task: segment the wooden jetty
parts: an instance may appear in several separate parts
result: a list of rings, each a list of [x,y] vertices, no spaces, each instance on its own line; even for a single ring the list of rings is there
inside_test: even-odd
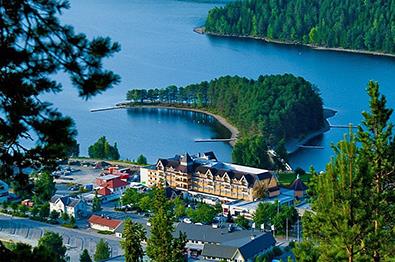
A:
[[[299,148],[310,149],[324,149],[324,147],[322,146],[318,146],[310,145],[312,146],[308,145],[298,145]]]
[[[227,139],[196,139],[193,141],[198,142],[228,142],[236,140],[236,138],[229,138]]]
[[[330,125],[330,128],[342,128],[346,129],[350,128],[350,127],[354,129],[357,128],[358,128],[358,126],[352,125]]]

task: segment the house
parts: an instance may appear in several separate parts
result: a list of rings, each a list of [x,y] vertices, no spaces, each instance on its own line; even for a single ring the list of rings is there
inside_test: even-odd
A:
[[[91,228],[94,229],[101,231],[109,231],[114,232],[118,226],[119,227],[122,223],[122,221],[120,220],[113,219],[110,217],[102,215],[103,216],[93,215],[89,218],[88,222]]]
[[[217,196],[220,200],[225,202],[237,199],[252,201],[256,199],[254,192],[257,187],[265,186],[267,190],[269,197],[276,197],[280,192],[277,180],[271,171],[228,163],[218,161],[213,152],[208,152],[203,154],[191,155],[187,153],[166,159],[158,159],[156,165],[140,169],[141,182],[146,184],[149,187],[153,187],[159,184],[173,188],[185,191],[201,193]]]
[[[124,223],[121,223],[114,231],[116,237],[121,238],[122,238],[122,236],[124,229]]]
[[[107,175],[100,177],[96,178],[96,184],[99,186],[97,190],[97,194],[98,194],[102,202],[107,202],[119,199],[127,188],[128,188],[129,184],[130,183],[126,182],[119,177],[115,175]]]
[[[88,212],[87,208],[87,204],[84,198],[74,198],[67,196],[54,195],[50,200],[49,205],[50,203],[50,213],[54,210],[62,214],[62,213],[66,213],[70,216],[72,216],[75,218],[79,218],[87,216]]]
[[[291,189],[294,191],[294,196],[297,198],[303,198],[305,195],[308,188],[303,182],[300,178],[298,174],[297,177],[294,181],[293,181],[289,187]]]
[[[265,233],[256,237],[252,237],[248,240],[244,241],[229,241],[222,244],[221,245],[209,243],[205,244],[204,245],[202,253],[203,258],[209,261],[221,261],[250,262],[254,261],[255,257],[265,253],[272,249],[275,245],[276,241],[271,233]]]
[[[8,184],[1,180],[0,181],[0,203],[8,201],[9,193],[9,186]]]
[[[227,227],[215,227],[208,225],[202,225],[183,223],[179,223],[176,227],[174,234],[174,236],[179,236],[180,233],[185,233],[187,239],[186,248],[191,255],[197,256],[201,254],[206,244],[211,244],[219,246],[232,246],[241,247],[241,244],[249,243],[253,239],[258,238],[263,235],[269,235],[265,237],[272,239],[268,242],[272,243],[274,239],[271,233],[267,233],[257,230],[254,231],[250,230],[231,230]]]

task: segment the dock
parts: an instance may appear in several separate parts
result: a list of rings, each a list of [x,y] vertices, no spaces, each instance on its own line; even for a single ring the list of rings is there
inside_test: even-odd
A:
[[[352,125],[331,125],[328,127],[333,128],[342,128],[346,129],[350,128],[350,127],[354,129],[357,128],[358,128],[358,126]]]
[[[299,148],[310,149],[324,149],[324,147],[322,146],[318,146],[310,145],[312,146],[306,145],[298,145]]]
[[[95,109],[91,109],[90,112],[94,112],[107,111],[116,109],[120,109],[123,107],[117,106],[112,106],[114,107],[99,108]]]
[[[198,143],[203,142],[230,142],[236,140],[236,138],[230,138],[226,139],[195,139],[194,141]]]

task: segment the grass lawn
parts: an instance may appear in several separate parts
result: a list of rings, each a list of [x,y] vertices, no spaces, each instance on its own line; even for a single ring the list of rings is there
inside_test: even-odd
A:
[[[292,173],[279,173],[278,176],[279,183],[284,186],[289,186],[296,178],[296,174]],[[307,182],[308,182],[312,175],[307,173],[301,176],[300,175],[301,180],[306,183]]]

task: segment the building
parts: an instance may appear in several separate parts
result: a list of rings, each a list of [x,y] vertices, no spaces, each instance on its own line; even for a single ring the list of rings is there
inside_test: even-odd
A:
[[[260,245],[262,245],[262,249],[253,248],[254,255],[259,254],[269,246],[274,246],[275,241],[271,233],[263,232],[258,230],[254,231],[250,230],[231,230],[227,227],[215,227],[208,225],[199,225],[195,224],[179,223],[176,228],[174,235],[177,236],[181,233],[185,233],[187,239],[186,248],[191,256],[197,256],[206,254],[211,259],[215,259],[210,250],[212,249],[212,245],[217,247],[219,249],[232,249],[233,251],[232,256],[236,251],[236,250],[256,239],[260,240]],[[244,255],[246,257],[251,257],[250,253],[248,256]],[[248,260],[239,260],[243,262]],[[218,256],[215,258],[219,258],[222,256]]]
[[[0,181],[0,203],[8,201],[9,193],[9,186],[8,184],[1,180]]]
[[[209,261],[230,261],[241,262],[254,261],[255,257],[259,255],[267,252],[273,248],[276,242],[274,238],[271,233],[265,233],[246,241],[230,241],[226,243],[220,245],[214,244],[205,244],[202,253],[203,258]]]
[[[62,214],[63,213],[67,213],[70,217],[72,216],[75,218],[79,218],[84,217],[88,215],[88,211],[87,204],[84,198],[73,198],[68,196],[64,196],[54,195],[50,200],[49,205],[50,203],[50,213],[54,210]]]
[[[260,203],[269,203],[273,204],[277,203],[279,206],[288,205],[293,205],[295,199],[293,190],[288,188],[280,187],[280,194],[276,196],[271,198],[267,198],[254,201],[237,200],[229,202],[222,204],[223,210],[224,215],[228,215],[228,213],[233,216],[242,215],[248,219],[252,219]]]
[[[146,184],[149,188],[159,184],[180,190],[217,196],[220,200],[225,202],[240,199],[248,201],[255,201],[254,190],[258,187],[266,187],[269,197],[277,196],[280,192],[277,180],[271,171],[227,163],[219,162],[212,151],[210,152],[191,156],[187,153],[181,156],[177,155],[175,157],[167,159],[159,159],[155,166],[145,167],[140,171],[141,177],[141,182]]]
[[[106,175],[101,177],[96,178],[96,184],[98,185],[97,192],[97,193],[100,198],[102,202],[106,202],[116,200],[120,198],[129,185],[130,184],[119,177],[115,175]]]
[[[91,228],[94,229],[101,231],[107,231],[114,232],[122,223],[122,221],[120,220],[113,219],[110,217],[102,215],[103,216],[93,215],[89,218],[88,222]]]
[[[303,182],[300,178],[298,174],[297,177],[292,183],[292,184],[288,187],[294,191],[294,196],[297,198],[303,198],[305,195],[308,188]]]

